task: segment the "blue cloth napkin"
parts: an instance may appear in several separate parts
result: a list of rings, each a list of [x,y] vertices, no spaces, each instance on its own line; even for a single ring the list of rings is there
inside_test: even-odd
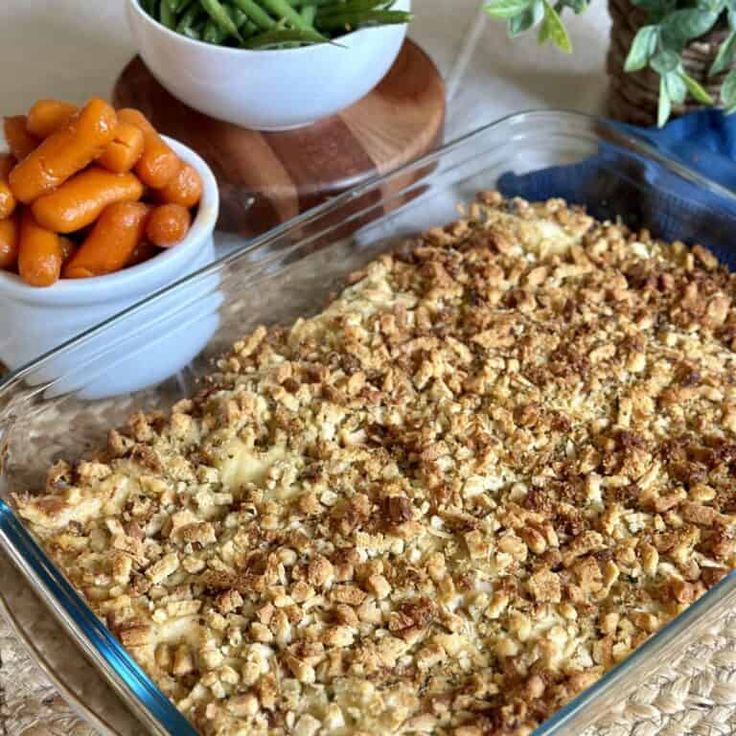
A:
[[[632,228],[647,227],[662,239],[704,243],[725,262],[736,269],[736,200],[710,191],[675,173],[655,161],[616,142],[609,132],[596,154],[578,163],[542,169],[518,175],[510,171],[499,178],[498,187],[505,196],[520,196],[531,201],[561,196],[572,203],[584,204],[590,213],[601,219],[611,219],[621,215]],[[709,109],[695,112],[674,120],[661,129],[642,128],[613,121],[607,122],[610,128],[639,138],[660,152],[736,193],[736,115],[726,116],[721,111]]]
[[[644,128],[620,123],[611,123],[616,127],[642,138],[658,149],[730,190],[736,191],[736,115],[725,116],[722,111],[713,109],[704,109],[673,120],[661,129]]]

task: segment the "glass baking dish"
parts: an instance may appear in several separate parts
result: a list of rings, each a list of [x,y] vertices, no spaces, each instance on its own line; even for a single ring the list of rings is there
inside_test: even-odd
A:
[[[69,657],[78,657],[78,646],[100,671],[100,687],[111,685],[148,730],[155,733],[188,734],[194,731],[95,616],[42,551],[7,502],[10,492],[42,487],[46,468],[60,456],[74,458],[104,440],[106,431],[139,407],[165,408],[190,391],[213,357],[258,324],[284,323],[319,310],[351,271],[429,227],[449,222],[457,216],[457,204],[472,200],[478,190],[498,187],[504,194],[540,198],[559,195],[584,205],[598,218],[621,218],[633,227],[648,227],[659,237],[704,243],[730,264],[735,259],[729,243],[736,228],[736,197],[607,122],[573,113],[547,111],[524,113],[502,119],[445,146],[425,158],[341,196],[279,228],[145,301],[147,316],[159,302],[168,308],[161,320],[180,316],[180,331],[204,319],[216,326],[204,351],[174,375],[146,389],[112,399],[90,399],[107,380],[114,387],[116,366],[133,355],[149,366],[163,361],[151,322],[140,325],[140,304],[8,377],[0,387],[0,540],[3,548],[69,635]],[[736,573],[731,574],[628,658],[537,729],[537,736],[580,732],[656,670],[661,662],[697,637],[736,600]]]

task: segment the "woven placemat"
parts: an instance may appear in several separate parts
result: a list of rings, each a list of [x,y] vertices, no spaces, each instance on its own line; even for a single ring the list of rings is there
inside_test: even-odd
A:
[[[736,613],[732,617],[719,622],[695,643],[686,649],[680,658],[662,666],[657,674],[638,687],[634,695],[621,703],[594,727],[589,728],[582,736],[729,736],[736,733]],[[36,666],[0,616],[0,733],[6,736],[94,736],[94,732],[65,702],[47,678]]]
[[[33,662],[4,619],[0,615],[0,733],[4,736],[94,736],[95,732],[72,710],[53,685]]]

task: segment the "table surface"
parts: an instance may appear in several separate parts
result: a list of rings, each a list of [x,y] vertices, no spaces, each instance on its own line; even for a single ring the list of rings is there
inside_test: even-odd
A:
[[[604,67],[610,25],[604,2],[599,1],[582,17],[568,19],[575,54],[567,55],[549,46],[539,48],[533,35],[510,41],[502,25],[489,21],[480,11],[480,0],[414,0],[416,18],[410,35],[429,52],[447,81],[449,101],[447,137],[454,137],[509,113],[538,108],[561,108],[593,113],[602,113],[606,90]],[[19,114],[40,97],[54,97],[80,102],[94,94],[108,97],[117,74],[135,52],[124,17],[124,0],[4,0],[0,30],[0,114]],[[0,621],[0,732],[11,736],[53,734],[80,735],[89,731],[69,713],[60,698],[29,662]]]

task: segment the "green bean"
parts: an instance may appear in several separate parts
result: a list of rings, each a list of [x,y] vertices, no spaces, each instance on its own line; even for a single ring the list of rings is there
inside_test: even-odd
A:
[[[180,33],[179,28],[184,22],[187,25],[191,25],[198,13],[201,13],[201,9],[199,6],[199,0],[189,0],[181,3],[179,11],[177,15],[176,31]]]
[[[248,19],[241,28],[241,33],[246,39],[257,34],[261,31],[255,23],[249,19]]]
[[[199,25],[197,26],[189,26],[184,29],[180,34],[184,36],[193,40],[202,40],[202,33],[200,29],[202,27]]]
[[[311,30],[311,25],[305,22],[299,13],[285,0],[260,0],[261,4],[272,14],[282,18],[295,28],[305,30]]]
[[[341,31],[360,28],[365,26],[374,25],[403,24],[410,22],[412,18],[412,13],[401,11],[370,10],[363,12],[347,12],[318,16],[316,24],[319,31]]]
[[[229,5],[225,6],[225,8],[228,13],[235,24],[242,33],[244,27],[248,21],[248,17],[243,11],[236,7]]]
[[[284,28],[265,32],[246,40],[244,46],[251,49],[269,49],[282,47],[299,46],[306,44],[320,43],[327,40],[313,29],[308,30],[300,29],[288,29]]]
[[[333,36],[366,26],[410,22],[411,13],[391,10],[396,0],[139,0],[141,7],[166,27],[188,37],[219,45],[233,45],[229,38],[235,38],[243,47],[254,49],[298,47],[307,44],[327,42]]]
[[[269,30],[273,28],[276,24],[273,18],[254,0],[231,0],[232,3],[246,14],[260,29]]]
[[[314,23],[317,9],[314,5],[306,5],[301,8],[300,14],[302,18],[310,27],[314,27]]]
[[[318,17],[323,17],[340,14],[351,13],[361,13],[365,11],[380,10],[386,10],[394,3],[383,0],[346,0],[342,2],[336,2],[332,0],[329,4],[323,5],[318,8]]]
[[[243,40],[236,25],[233,20],[225,9],[220,0],[200,0],[201,5],[214,23],[223,31],[228,35],[233,36],[240,41]]]
[[[384,7],[392,4],[387,0],[327,0],[319,4],[318,9],[318,13],[332,13],[342,11],[346,12],[350,10],[359,9],[373,9],[379,7]]]
[[[204,30],[202,34],[202,40],[208,43],[219,45],[226,39],[228,34],[211,19],[208,19],[204,26]]]
[[[162,24],[169,29],[174,30],[176,25],[175,18],[170,6],[166,0],[161,0],[161,3],[159,13],[159,19]]]
[[[197,40],[201,40],[201,31],[196,27],[204,17],[202,10],[198,2],[194,2],[189,5],[184,13],[181,17],[176,27],[176,32]]]
[[[170,9],[172,14],[175,16],[182,10],[184,5],[186,4],[187,0],[162,0],[162,3],[168,5]]]

